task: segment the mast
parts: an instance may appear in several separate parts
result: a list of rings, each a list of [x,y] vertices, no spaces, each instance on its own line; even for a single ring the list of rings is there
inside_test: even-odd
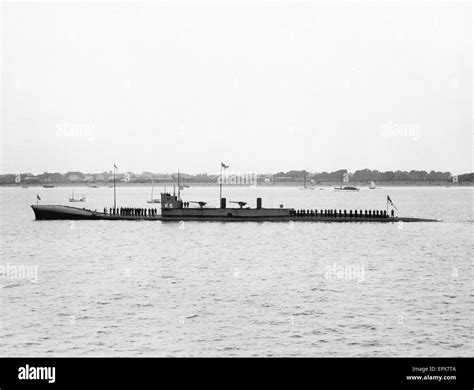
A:
[[[219,184],[220,190],[220,205],[222,202],[222,170],[225,169],[229,168],[229,166],[224,164],[225,163],[221,162],[220,169],[220,186]]]
[[[222,164],[221,162],[220,171],[220,198],[219,205],[221,204],[222,200]]]
[[[114,209],[116,209],[116,174],[115,172],[117,168],[115,164],[114,165],[113,177],[114,187]]]
[[[153,200],[153,190],[154,186],[153,177],[152,178],[152,187],[151,196],[151,200]]]
[[[180,177],[179,168],[178,171],[178,200],[180,200]]]

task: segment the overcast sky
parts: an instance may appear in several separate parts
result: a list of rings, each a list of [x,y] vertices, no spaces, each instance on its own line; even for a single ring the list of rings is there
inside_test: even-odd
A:
[[[392,170],[431,169],[460,173],[472,171],[472,16],[471,4],[267,4],[140,4],[112,3],[40,4],[4,4],[2,15],[2,144],[1,173],[70,171],[99,172],[111,169],[115,162],[121,171],[188,172],[218,173],[221,160],[241,172],[273,172],[283,170],[331,171],[342,168]]]

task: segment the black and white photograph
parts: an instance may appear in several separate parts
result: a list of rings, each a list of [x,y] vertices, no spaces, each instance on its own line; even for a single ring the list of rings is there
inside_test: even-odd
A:
[[[16,362],[13,371],[0,371],[0,379],[13,384],[54,384],[61,368],[33,359],[94,358],[82,361],[98,365],[121,358],[323,358],[349,358],[353,361],[411,358],[415,362],[399,372],[401,384],[415,382],[455,384],[474,352],[473,333],[474,185],[472,80],[473,20],[472,2],[379,1],[195,1],[95,1],[1,2],[0,317],[0,367]],[[449,359],[440,364],[416,364],[418,358]]]

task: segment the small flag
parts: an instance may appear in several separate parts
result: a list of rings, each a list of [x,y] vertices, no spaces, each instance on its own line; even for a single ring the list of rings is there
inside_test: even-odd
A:
[[[229,168],[229,166],[224,164],[224,163],[221,162],[221,167],[225,169]]]
[[[387,194],[387,203],[394,207],[397,211],[398,210],[396,206],[394,204],[389,196]]]
[[[119,168],[115,165],[117,164],[114,164],[114,168],[117,169]]]
[[[37,200],[41,200],[40,196],[37,194]]]

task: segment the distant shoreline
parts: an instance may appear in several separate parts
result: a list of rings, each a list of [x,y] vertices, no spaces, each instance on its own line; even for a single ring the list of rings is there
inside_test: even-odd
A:
[[[375,183],[376,189],[382,187],[470,187],[474,185],[472,182],[452,183],[444,183],[436,182],[432,183],[421,181],[415,182],[379,182]],[[224,184],[224,187],[294,187],[298,188],[303,187],[303,183],[293,182],[280,182],[278,183],[258,183],[257,185],[247,184]],[[56,187],[75,187],[95,189],[113,187],[111,183],[96,183],[97,187],[93,187],[85,183],[48,183]],[[320,188],[330,188],[339,187],[341,183],[331,182],[324,182],[322,183],[307,185],[307,187]],[[125,183],[121,182],[116,184],[117,187],[151,187],[152,183]],[[14,187],[23,188],[23,186],[41,188],[46,184],[36,184],[0,184],[0,187]],[[183,184],[190,187],[218,187],[218,183],[187,183]],[[177,184],[171,183],[154,183],[154,187],[158,189],[163,188],[171,189]],[[370,186],[365,182],[353,182],[344,184],[366,189]]]

